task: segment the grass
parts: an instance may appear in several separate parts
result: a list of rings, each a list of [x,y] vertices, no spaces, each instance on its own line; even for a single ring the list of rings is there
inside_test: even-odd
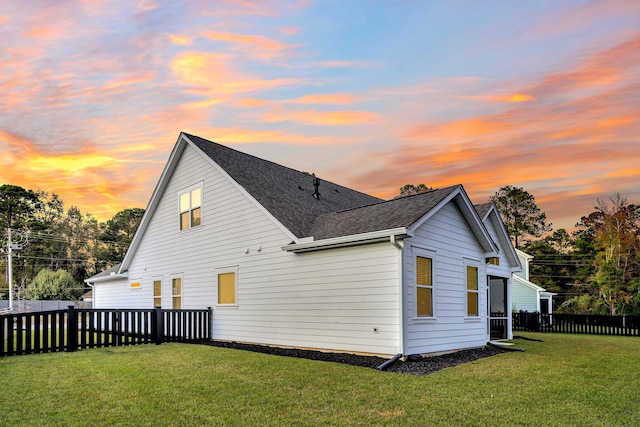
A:
[[[147,425],[151,426],[186,425],[329,425],[476,426],[480,425],[517,426],[614,426],[637,425],[640,415],[638,384],[640,380],[640,338],[607,337],[526,333],[522,335],[541,339],[545,342],[514,340],[525,352],[506,353],[420,377],[396,374],[332,363],[281,357],[215,347],[183,344],[146,345],[88,350],[77,352],[6,357],[0,360],[0,425],[21,426]]]

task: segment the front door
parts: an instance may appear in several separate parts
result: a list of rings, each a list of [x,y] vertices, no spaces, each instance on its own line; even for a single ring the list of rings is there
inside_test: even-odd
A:
[[[493,340],[508,338],[508,332],[507,279],[488,275],[487,280],[489,284],[489,289],[488,308],[489,314],[488,327],[490,338]]]

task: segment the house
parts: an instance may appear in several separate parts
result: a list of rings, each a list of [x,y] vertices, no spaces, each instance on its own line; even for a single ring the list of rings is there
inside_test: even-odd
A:
[[[532,312],[537,312],[543,314],[552,314],[552,300],[556,293],[547,292],[545,289],[533,283],[529,280],[530,268],[530,262],[534,257],[520,250],[516,249],[517,255],[523,268],[521,272],[514,273],[512,284],[512,310],[515,312],[523,311]]]
[[[506,302],[513,272],[521,268],[510,243],[504,239],[504,227],[490,211],[484,223],[461,185],[386,201],[232,149],[186,133],[181,133],[157,184],[140,225],[121,264],[86,280],[93,288],[93,308],[212,308],[212,335],[214,339],[303,348],[388,355],[428,353],[483,346],[491,339],[488,304],[490,290],[498,286]],[[499,338],[508,337],[510,325]]]

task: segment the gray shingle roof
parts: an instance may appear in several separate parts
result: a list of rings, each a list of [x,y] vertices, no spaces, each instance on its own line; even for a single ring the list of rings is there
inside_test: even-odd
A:
[[[363,207],[325,214],[318,217],[311,231],[311,235],[318,240],[403,227],[408,228],[455,190],[459,186],[453,186],[395,199]]]
[[[318,200],[314,196],[314,177],[287,167],[243,153],[193,135],[183,134],[201,150],[221,167],[239,184],[289,230],[297,237],[308,237],[317,218],[322,215],[381,202],[381,199],[320,179]]]
[[[474,207],[480,218],[484,218],[485,216],[493,205],[493,204],[494,203],[491,202],[487,203],[474,205]]]

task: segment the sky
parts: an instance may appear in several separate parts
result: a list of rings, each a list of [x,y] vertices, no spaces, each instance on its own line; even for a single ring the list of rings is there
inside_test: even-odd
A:
[[[501,186],[512,185],[530,192],[555,229],[571,228],[601,200],[620,192],[631,203],[640,203],[640,1],[519,1],[303,0],[295,1],[205,0],[182,1],[31,0],[0,1],[0,183],[59,194],[67,208],[73,205],[103,221],[123,209],[146,206],[181,130],[378,197],[393,198],[406,183],[438,188],[461,183],[474,203],[485,203]]]

